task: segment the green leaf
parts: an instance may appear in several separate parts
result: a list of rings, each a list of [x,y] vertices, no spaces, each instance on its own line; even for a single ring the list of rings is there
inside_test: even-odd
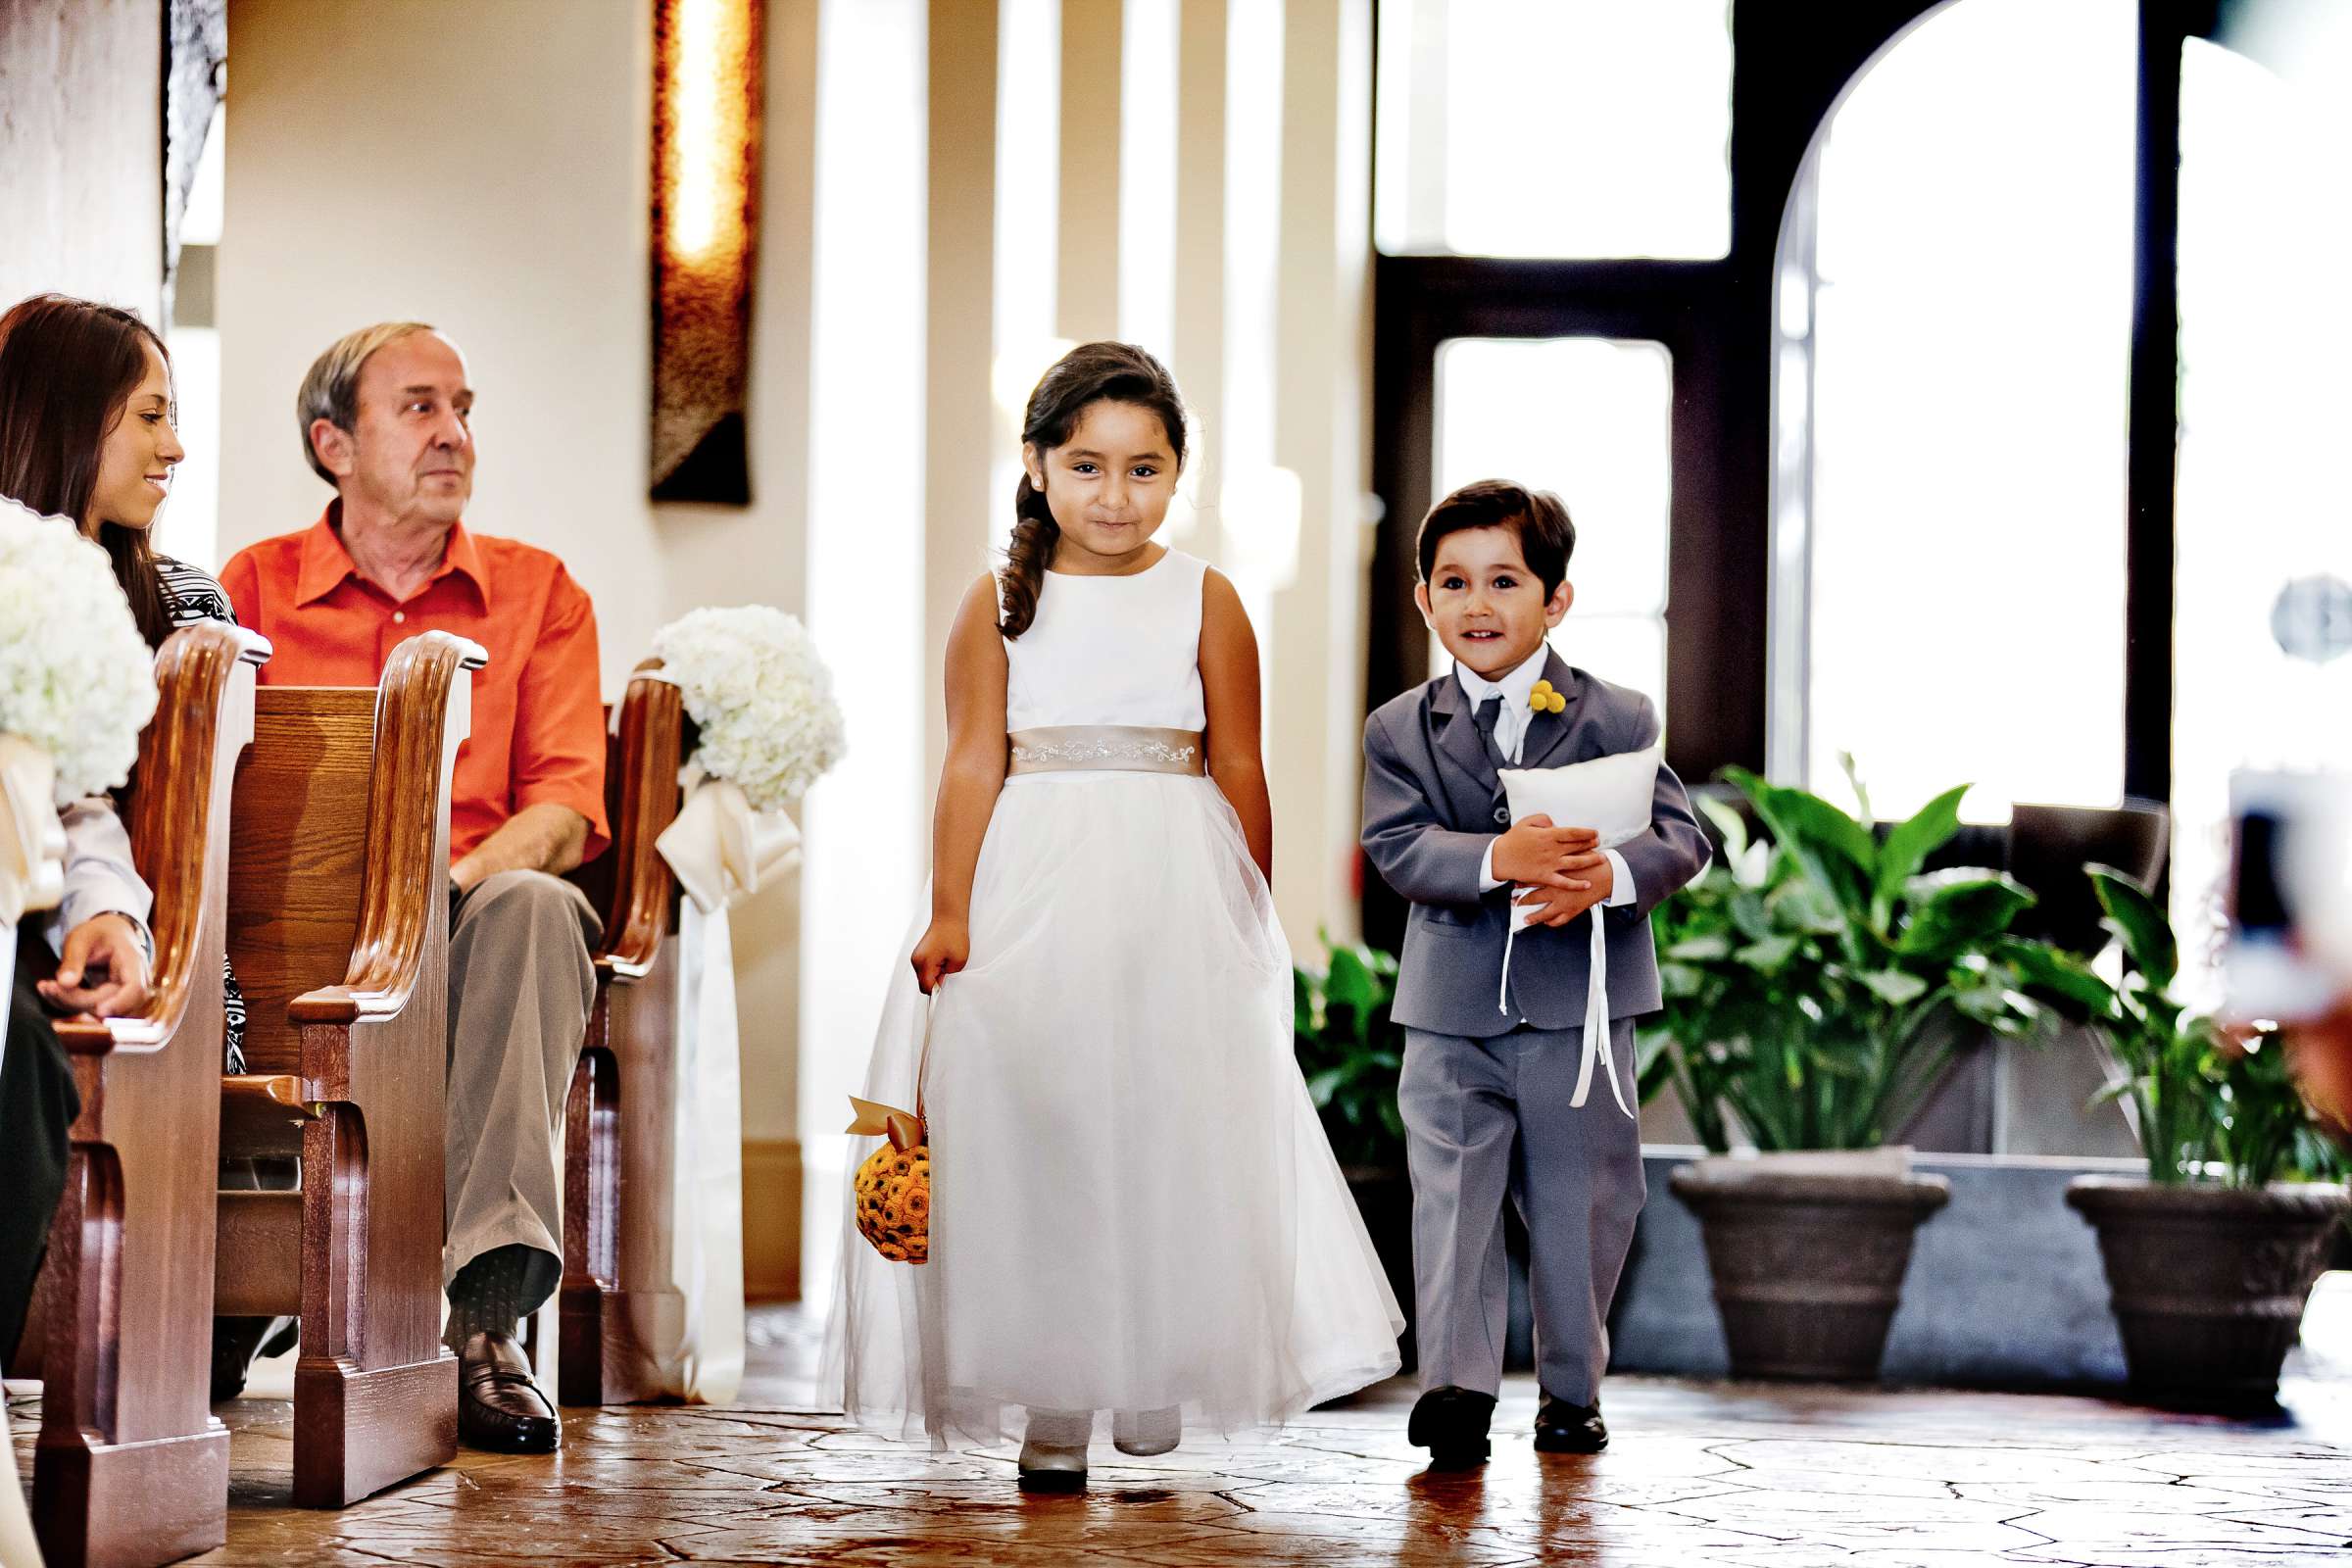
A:
[[[1773,785],[1736,768],[1727,773],[1749,797],[1780,842],[1802,855],[1821,853],[1836,855],[1856,870],[1868,872],[1876,861],[1876,848],[1868,829],[1828,801],[1802,790]]]
[[[2087,868],[2110,929],[2121,938],[2131,961],[2159,989],[2170,986],[2178,974],[2178,948],[2169,918],[2135,880],[2110,866],[2094,865]]]
[[[1880,970],[1859,973],[1855,978],[1881,999],[1895,1006],[1905,1005],[1923,996],[1930,988],[1927,982],[1915,975],[1899,970]]]
[[[1697,996],[1704,988],[1708,979],[1706,972],[1683,963],[1662,960],[1657,967],[1663,993],[1671,999],[1686,1000]]]
[[[1346,1006],[1367,1014],[1380,999],[1380,987],[1362,957],[1351,948],[1334,946],[1330,952],[1330,970],[1325,985],[1326,1006]]]
[[[1918,871],[1929,855],[1948,841],[1959,828],[1959,805],[1971,786],[1962,784],[1935,798],[1910,818],[1894,828],[1878,852],[1876,889],[1880,900],[1890,901]]]
[[[1692,803],[1716,827],[1722,837],[1727,857],[1736,859],[1748,848],[1749,836],[1744,818],[1734,808],[1721,801],[1705,795],[1694,796]]]
[[[1675,943],[1660,955],[1662,958],[1687,963],[1722,960],[1731,956],[1733,949],[1730,939],[1721,935],[1707,935],[1688,938]]]
[[[1673,1080],[1673,1063],[1671,1038],[1662,1032],[1641,1034],[1637,1048],[1637,1062],[1638,1104],[1646,1104]]]
[[[1729,912],[1740,934],[1752,941],[1774,935],[1774,925],[1764,896],[1752,889],[1742,889],[1730,902]]]
[[[1795,936],[1778,935],[1760,940],[1740,949],[1736,956],[1741,963],[1771,973],[1780,971],[1796,953],[1799,943]]]
[[[1766,896],[1766,906],[1776,923],[1817,935],[1836,935],[1843,929],[1844,922],[1835,898],[1819,884],[1809,880],[1793,880],[1781,885]]]
[[[2018,914],[2036,901],[2026,887],[2003,874],[1964,867],[1909,880],[1905,892],[1911,907],[1895,948],[1906,956],[1954,956],[2007,930]]]
[[[1860,819],[1867,824],[1875,815],[1867,786],[1852,752],[1839,751],[1838,760],[1855,797]]]
[[[2009,966],[2029,991],[2048,999],[2077,1022],[2113,1015],[2118,1004],[2112,988],[2080,957],[2038,942],[2013,939],[2001,943],[1994,954],[1997,959]]]

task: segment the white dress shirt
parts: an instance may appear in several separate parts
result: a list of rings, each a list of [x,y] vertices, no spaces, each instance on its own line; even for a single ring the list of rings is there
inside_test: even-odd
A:
[[[1456,662],[1455,674],[1474,709],[1491,698],[1501,699],[1494,733],[1495,744],[1507,763],[1517,766],[1523,754],[1525,739],[1534,716],[1531,705],[1533,688],[1542,676],[1549,651],[1547,644],[1541,644],[1528,659],[1494,682]],[[1630,868],[1614,849],[1601,852],[1612,869],[1612,890],[1603,903],[1610,906],[1629,905],[1636,899]],[[1491,841],[1481,865],[1480,888],[1481,895],[1504,885],[1493,874],[1494,845]]]
[[[102,913],[120,913],[129,920],[152,964],[154,949],[147,922],[152,906],[152,895],[133,864],[127,833],[107,797],[93,795],[59,810],[67,842],[64,899],[58,910],[48,918],[47,937],[54,951],[61,953],[65,936],[80,924]]]

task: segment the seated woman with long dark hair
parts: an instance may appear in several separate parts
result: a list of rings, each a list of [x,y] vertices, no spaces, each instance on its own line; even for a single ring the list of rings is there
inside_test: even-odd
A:
[[[141,632],[154,648],[178,624],[209,619],[235,623],[226,597],[208,573],[156,554],[147,535],[184,452],[174,432],[169,355],[160,337],[128,311],[55,295],[24,299],[0,318],[0,493],[40,514],[71,521],[106,551]],[[147,892],[129,861],[127,840],[108,802],[92,798],[65,812],[70,836],[67,900],[39,940],[20,940],[0,1073],[0,1356],[17,1341],[65,1178],[69,1130],[79,1109],[76,1090],[47,1013],[122,1015],[144,1007],[152,957]],[[243,1007],[226,977],[230,1004],[226,1052],[236,1071]]]

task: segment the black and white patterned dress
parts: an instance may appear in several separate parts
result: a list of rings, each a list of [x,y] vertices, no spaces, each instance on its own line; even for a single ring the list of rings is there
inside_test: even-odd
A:
[[[174,627],[211,621],[232,626],[238,625],[232,605],[218,581],[203,569],[159,554],[155,560]],[[246,1005],[225,954],[223,959],[223,1003],[224,1073],[241,1075],[247,1070],[242,1051],[246,1018]]]

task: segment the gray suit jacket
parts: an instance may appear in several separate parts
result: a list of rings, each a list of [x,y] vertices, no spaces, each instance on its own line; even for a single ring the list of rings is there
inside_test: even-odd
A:
[[[1584,918],[1564,928],[1532,928],[1520,935],[1512,963],[1512,1014],[1497,1006],[1511,889],[1479,894],[1480,874],[1489,844],[1508,823],[1505,796],[1461,684],[1450,672],[1385,704],[1367,718],[1363,848],[1385,881],[1412,903],[1392,1017],[1405,1027],[1469,1038],[1492,1038],[1525,1023],[1546,1030],[1581,1027],[1586,1005],[1590,937]],[[1635,902],[1605,909],[1610,1015],[1623,1018],[1656,1010],[1662,1005],[1648,918],[1652,908],[1702,871],[1711,853],[1678,777],[1662,765],[1657,776],[1651,830],[1618,848],[1635,884]],[[1651,747],[1661,731],[1648,698],[1570,667],[1552,651],[1544,675],[1568,700],[1564,712],[1535,714],[1521,750],[1523,767],[1556,766]]]

